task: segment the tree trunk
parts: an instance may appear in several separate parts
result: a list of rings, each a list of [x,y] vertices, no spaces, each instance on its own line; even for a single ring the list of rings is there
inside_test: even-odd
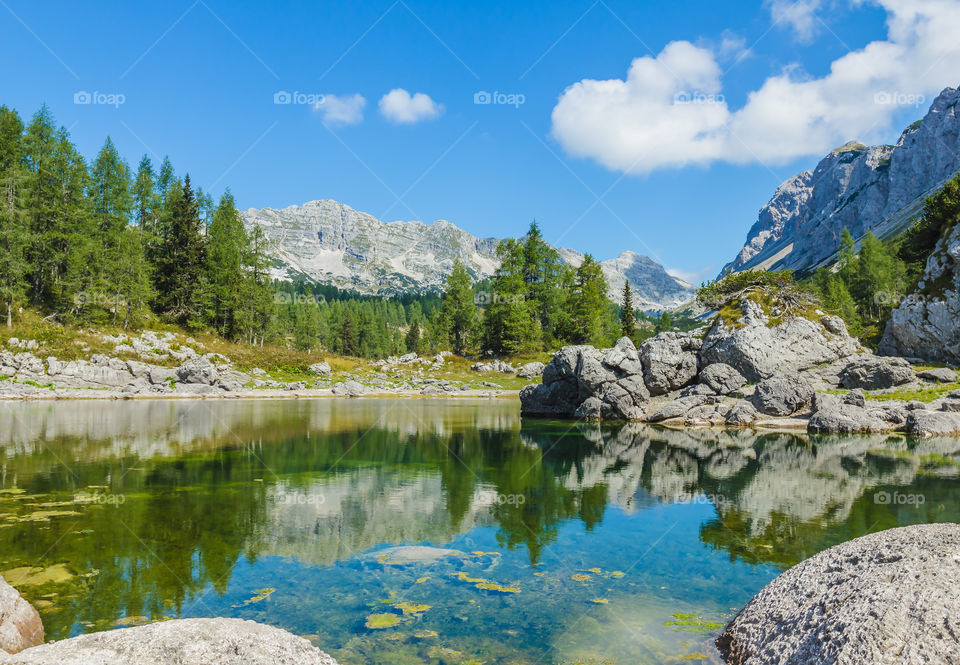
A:
[[[7,319],[6,324],[8,329],[12,328],[12,301],[8,301],[7,306]]]

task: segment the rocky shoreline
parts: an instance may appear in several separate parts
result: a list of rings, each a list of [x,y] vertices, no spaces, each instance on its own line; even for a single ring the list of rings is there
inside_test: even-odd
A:
[[[584,346],[565,346],[544,369],[541,385],[529,385],[520,392],[522,416],[593,420],[625,420],[686,427],[740,427],[805,429],[812,433],[870,433],[903,432],[917,436],[960,435],[960,388],[956,371],[945,367],[915,370],[907,359],[873,355],[849,335],[841,319],[819,313],[814,319],[797,316],[778,318],[750,300],[744,300],[738,320],[718,318],[709,329],[686,333],[664,332],[636,347],[628,338],[621,338],[611,350]],[[923,391],[929,401],[900,399],[896,396]],[[930,393],[942,386],[959,388]]]

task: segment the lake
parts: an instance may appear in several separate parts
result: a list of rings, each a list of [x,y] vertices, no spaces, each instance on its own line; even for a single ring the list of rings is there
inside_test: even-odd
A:
[[[0,571],[41,613],[49,640],[171,617],[230,616],[262,621],[306,637],[346,665],[375,663],[512,664],[717,662],[712,641],[732,615],[782,570],[834,544],[897,525],[960,520],[960,439],[913,440],[903,436],[809,437],[804,434],[709,430],[670,430],[638,425],[602,426],[558,421],[522,421],[514,400],[322,399],[308,400],[69,402],[0,403]]]

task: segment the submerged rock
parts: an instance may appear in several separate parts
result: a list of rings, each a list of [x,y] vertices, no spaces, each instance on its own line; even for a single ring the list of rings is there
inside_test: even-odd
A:
[[[415,546],[399,546],[386,548],[369,553],[366,557],[394,563],[406,564],[417,563],[429,563],[447,557],[465,556],[465,552],[458,550],[417,545]]]
[[[231,618],[203,618],[164,621],[147,625],[87,634],[30,648],[16,655],[4,658],[3,663],[31,665],[200,665],[338,665],[334,659],[314,646],[307,640],[280,629],[250,621]]]
[[[791,663],[807,665],[862,665],[870,663],[896,663],[905,665],[958,662],[958,637],[960,633],[960,592],[956,583],[960,576],[960,524],[930,524],[893,529],[865,536],[828,549],[787,570],[757,594],[733,620],[716,642],[727,665],[769,665]]]

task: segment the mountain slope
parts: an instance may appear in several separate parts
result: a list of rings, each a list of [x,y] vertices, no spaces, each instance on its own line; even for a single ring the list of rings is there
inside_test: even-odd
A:
[[[419,222],[384,222],[332,200],[321,200],[281,209],[249,209],[242,215],[247,226],[260,225],[281,264],[274,274],[279,279],[302,278],[362,293],[387,295],[409,292],[421,293],[439,290],[457,258],[461,259],[474,278],[481,279],[492,275],[498,265],[496,250],[500,240],[495,238],[478,238],[442,219],[429,225]],[[646,309],[669,307],[690,299],[692,292],[690,285],[669,275],[662,265],[647,257],[629,251],[601,263],[610,287],[610,297],[615,300],[628,277],[637,296],[637,306]],[[561,249],[561,257],[573,266],[579,266],[584,256],[575,250]]]
[[[960,118],[957,111],[960,95],[958,89],[946,88],[934,101],[925,117],[906,129],[895,146],[885,145],[869,147],[854,141],[832,151],[811,171],[805,171],[785,181],[759,213],[758,220],[750,229],[745,245],[734,260],[725,266],[721,273],[751,268],[811,270],[830,261],[839,247],[842,230],[847,227],[855,238],[860,238],[869,230],[881,237],[890,237],[907,228],[922,207],[924,199],[936,191],[960,169]]]

